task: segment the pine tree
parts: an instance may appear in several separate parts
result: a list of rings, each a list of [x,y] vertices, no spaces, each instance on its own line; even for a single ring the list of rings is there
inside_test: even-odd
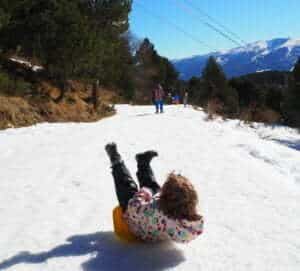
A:
[[[200,103],[205,106],[212,100],[216,100],[215,102],[219,104],[223,104],[222,113],[227,115],[232,116],[236,114],[238,110],[238,94],[236,90],[232,88],[228,85],[226,77],[221,66],[217,62],[214,57],[211,56],[208,60],[206,65],[202,73],[202,87],[199,94],[200,99]]]
[[[227,86],[226,77],[223,71],[221,66],[216,62],[215,58],[211,56],[208,60],[206,65],[202,73],[202,79],[209,89],[210,88],[214,89],[217,93],[212,93],[212,95],[217,95],[219,91],[220,92]]]
[[[1,52],[1,47],[3,47],[3,41],[1,35],[1,30],[9,23],[11,16],[11,14],[14,9],[18,3],[18,0],[1,0],[0,7],[0,38],[1,42],[0,43],[0,54]]]
[[[230,80],[229,85],[237,91],[239,98],[239,103],[240,107],[245,108],[247,108],[252,105],[255,104],[259,106],[262,106],[264,101],[263,97],[262,92],[251,80],[238,78],[235,78]]]
[[[285,100],[283,106],[283,112],[285,116],[286,122],[291,125],[296,127],[300,127],[300,58],[299,58],[296,64],[292,73],[292,77],[289,83],[289,88],[285,96]]]
[[[35,59],[46,68],[50,76],[62,84],[68,79],[82,79],[93,81],[100,79],[101,84],[122,86],[126,85],[124,76],[132,62],[130,54],[130,49],[122,35],[129,28],[128,19],[132,1],[126,0],[76,0],[72,1],[66,0],[31,0],[15,1],[10,1],[17,4],[14,7],[10,6],[10,20],[0,31],[0,37],[4,52],[15,52],[25,57]],[[4,20],[0,13],[0,23]]]
[[[150,40],[146,38],[141,44],[136,53],[135,60],[136,65],[135,72],[135,83],[136,87],[139,91],[138,96],[138,100],[144,100],[148,102],[151,95],[151,91],[156,84],[160,83],[166,91],[167,90],[173,88],[176,84],[178,80],[178,74],[171,62],[166,58],[162,57],[158,54]]]
[[[296,63],[293,71],[293,75],[296,82],[299,83],[300,81],[300,56],[298,60]]]
[[[0,7],[0,29],[8,23],[10,18],[11,13],[15,6],[17,5],[18,1],[16,0],[1,0]]]
[[[0,7],[0,30],[3,26],[4,25],[5,25],[7,18],[7,14],[4,9]]]
[[[187,88],[189,93],[189,97],[191,101],[192,99],[195,103],[199,102],[196,100],[198,100],[199,92],[201,88],[201,82],[199,78],[194,76],[188,81]]]

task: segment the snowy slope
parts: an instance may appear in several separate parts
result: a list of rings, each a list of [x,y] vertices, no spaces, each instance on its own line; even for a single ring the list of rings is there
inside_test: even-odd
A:
[[[0,270],[23,271],[42,271],[155,270],[282,270],[297,271],[300,265],[300,135],[294,130],[283,127],[267,127],[257,124],[252,127],[242,125],[237,121],[218,121],[206,122],[204,112],[173,106],[167,107],[164,115],[154,115],[152,107],[135,107],[123,105],[118,107],[118,115],[93,124],[43,124],[28,128],[12,129],[0,132]],[[111,210],[117,204],[108,161],[103,148],[108,141],[116,141],[130,169],[135,173],[134,154],[150,148],[159,149],[160,156],[152,163],[158,178],[162,182],[167,173],[174,169],[186,175],[193,180],[201,196],[201,208],[206,220],[205,233],[195,241],[187,245],[162,244],[156,245],[127,245],[116,240],[112,232]]]
[[[182,59],[173,61],[173,64],[180,73],[181,78],[186,80],[194,76],[200,76],[201,72],[205,66],[209,56],[215,56],[218,62],[223,66],[224,70],[228,77],[238,76],[261,71],[277,70],[280,71],[290,71],[293,67],[295,63],[300,56],[300,39],[279,38],[267,41],[258,41],[247,45],[243,47],[240,47],[229,50],[211,53],[211,54],[195,56],[190,58]]]

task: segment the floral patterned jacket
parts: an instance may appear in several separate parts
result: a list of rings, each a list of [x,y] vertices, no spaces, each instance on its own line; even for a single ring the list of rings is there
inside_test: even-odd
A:
[[[202,233],[203,229],[203,220],[202,216],[198,221],[178,220],[172,219],[163,214],[163,213],[158,207],[158,201],[159,195],[153,196],[151,191],[147,188],[143,188],[135,194],[133,198],[129,201],[127,210],[124,214],[124,218],[127,222],[131,231],[138,237],[145,241],[153,241],[172,240],[181,243],[187,243],[194,239]]]

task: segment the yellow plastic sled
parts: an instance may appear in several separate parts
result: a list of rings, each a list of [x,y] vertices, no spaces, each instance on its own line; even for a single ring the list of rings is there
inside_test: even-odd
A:
[[[114,231],[117,236],[122,240],[129,243],[138,243],[142,241],[134,235],[134,234],[130,232],[128,225],[124,220],[123,217],[123,212],[121,207],[119,206],[113,209],[113,217]]]

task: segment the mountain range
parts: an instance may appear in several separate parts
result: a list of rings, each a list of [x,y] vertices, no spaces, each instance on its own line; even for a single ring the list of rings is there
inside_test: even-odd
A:
[[[199,77],[209,57],[214,56],[219,64],[223,67],[224,71],[228,77],[234,77],[252,73],[272,70],[283,71],[291,71],[295,63],[300,56],[300,39],[282,38],[278,38],[266,41],[259,41],[245,45],[245,46],[224,51],[214,52],[208,54],[195,56],[187,58],[172,61],[176,69],[180,74],[180,79],[187,80],[194,76]]]

